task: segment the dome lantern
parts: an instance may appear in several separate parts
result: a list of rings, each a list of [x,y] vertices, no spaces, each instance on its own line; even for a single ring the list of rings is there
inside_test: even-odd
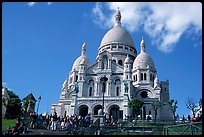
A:
[[[121,14],[119,8],[119,6],[116,14],[115,17],[115,26],[120,25],[121,25]]]
[[[141,50],[141,52],[145,52],[145,46],[146,48],[145,43],[145,42],[143,38],[143,36],[140,44]]]
[[[84,42],[82,46],[82,51],[81,55],[85,55],[86,53],[86,43]]]

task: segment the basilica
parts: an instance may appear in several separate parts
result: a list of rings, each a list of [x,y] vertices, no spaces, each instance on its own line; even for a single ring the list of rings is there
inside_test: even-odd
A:
[[[169,81],[159,81],[155,64],[149,54],[147,53],[148,49],[148,45],[146,45],[144,38],[141,38],[140,47],[140,52],[137,53],[132,37],[121,25],[121,14],[119,8],[115,15],[115,24],[103,37],[98,50],[98,55],[96,56],[96,60],[94,64],[92,64],[86,55],[86,43],[83,43],[80,56],[76,59],[68,76],[62,86],[61,92],[58,103],[51,105],[51,113],[57,112],[59,117],[69,116],[75,114],[83,116],[90,114],[93,118],[98,116],[101,109],[104,114],[109,114],[115,119],[124,119],[128,116],[131,116],[133,113],[132,109],[128,106],[128,102],[135,98],[136,98],[144,102],[139,115],[140,118],[145,120],[149,115],[154,120],[154,112],[152,104],[156,100],[161,102],[163,105],[158,110],[157,115],[157,119],[164,120],[168,120],[172,119],[172,115],[168,105],[169,97],[170,99],[169,90]]]

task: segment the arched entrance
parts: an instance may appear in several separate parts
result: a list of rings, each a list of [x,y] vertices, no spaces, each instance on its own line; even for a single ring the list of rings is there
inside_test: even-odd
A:
[[[120,113],[119,106],[115,105],[112,105],[110,108],[110,112],[109,110],[110,114],[109,112],[110,116],[113,116],[111,117],[115,120],[118,120],[119,118],[123,118],[122,117]]]
[[[96,105],[93,109],[93,115],[98,115],[98,110],[103,108],[102,107],[101,105]]]
[[[81,105],[79,108],[79,115],[82,115],[80,116],[85,117],[88,113],[88,106],[84,105]]]

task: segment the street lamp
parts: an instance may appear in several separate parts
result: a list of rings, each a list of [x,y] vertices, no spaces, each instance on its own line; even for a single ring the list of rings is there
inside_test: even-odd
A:
[[[103,76],[101,80],[103,85],[102,86],[103,99],[102,110],[104,116],[104,97],[106,85],[105,85],[107,80],[109,79],[105,76],[104,77]]]
[[[38,116],[38,111],[40,102],[42,98],[40,97],[42,96],[39,96],[38,101],[37,114]]]

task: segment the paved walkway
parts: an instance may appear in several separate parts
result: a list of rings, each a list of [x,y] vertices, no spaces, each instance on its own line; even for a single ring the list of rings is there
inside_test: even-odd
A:
[[[22,132],[21,135],[67,135],[67,132],[69,131],[60,131],[58,130],[54,131],[42,129],[29,129],[27,133],[23,134]]]

